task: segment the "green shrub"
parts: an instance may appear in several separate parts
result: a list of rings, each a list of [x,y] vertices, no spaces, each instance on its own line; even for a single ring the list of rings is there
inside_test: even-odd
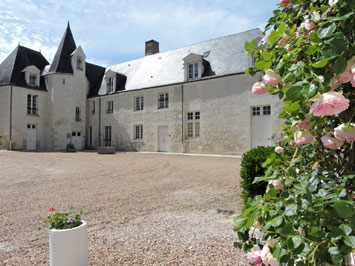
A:
[[[270,154],[274,152],[274,147],[268,147],[258,146],[243,154],[241,165],[241,169],[240,174],[242,181],[241,180],[242,194],[242,198],[244,203],[248,202],[247,201],[248,197],[253,197],[257,195],[263,195],[265,192],[267,186],[267,182],[259,182],[255,184],[252,184],[255,177],[263,176],[266,169],[261,166],[266,160]]]

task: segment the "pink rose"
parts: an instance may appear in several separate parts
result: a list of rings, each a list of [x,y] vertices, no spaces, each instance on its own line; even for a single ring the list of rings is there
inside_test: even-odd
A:
[[[321,137],[321,141],[322,141],[324,147],[330,149],[335,149],[333,150],[340,148],[344,143],[344,141],[340,139],[335,138],[325,135]]]
[[[298,230],[298,231],[302,237],[305,237],[305,230],[303,228],[299,227]]]
[[[340,77],[334,77],[330,82],[330,84],[329,84],[332,89],[334,90],[338,88],[342,85],[342,81],[338,78]]]
[[[312,105],[310,111],[313,115],[322,117],[341,113],[349,107],[349,103],[350,101],[344,97],[341,93],[331,91],[326,93],[325,93],[318,97]]]
[[[250,263],[256,265],[260,265],[262,264],[261,253],[260,255],[260,250],[258,251],[253,251],[247,254],[247,258],[248,258]]]
[[[285,187],[284,186],[281,181],[282,180],[270,180],[268,183],[272,185],[273,185],[274,189],[277,190],[281,190]]]
[[[338,127],[334,129],[334,136],[338,138],[347,141],[355,141],[355,125],[354,123],[350,123],[350,125],[344,124],[339,125]]]
[[[351,81],[352,87],[355,87],[355,74],[351,76]]]
[[[280,82],[281,84],[282,79],[279,75],[274,72],[274,71],[270,69],[265,71],[265,75],[263,77],[264,81],[269,85],[274,86],[272,87],[277,87]]]
[[[274,258],[268,246],[269,245],[264,245],[263,250],[262,248],[261,254],[262,262],[267,266],[279,266],[279,264],[278,260]]]
[[[308,19],[305,19],[305,21],[304,26],[307,31],[310,31],[314,29],[315,27],[315,23],[312,21]]]
[[[265,94],[267,91],[267,85],[265,83],[261,82],[257,82],[253,85],[252,89],[252,93],[258,95]]]
[[[315,161],[312,165],[312,168],[315,169],[316,169],[319,163],[319,161]]]
[[[275,148],[275,152],[278,153],[282,153],[284,149],[282,147],[278,146]]]
[[[306,118],[305,120],[297,124],[296,128],[298,129],[302,129],[302,128],[306,130],[310,130],[311,129],[310,124],[309,118]]]
[[[292,7],[293,6],[290,2],[290,0],[280,0],[280,6],[283,7]]]
[[[300,131],[296,131],[294,135],[294,141],[296,145],[301,145],[306,144],[312,142],[313,142],[313,136],[310,131],[306,131],[298,130]]]
[[[351,76],[350,69],[346,69],[344,73],[342,73],[339,77],[339,81],[342,81],[340,82],[345,83],[350,82],[351,78]]]

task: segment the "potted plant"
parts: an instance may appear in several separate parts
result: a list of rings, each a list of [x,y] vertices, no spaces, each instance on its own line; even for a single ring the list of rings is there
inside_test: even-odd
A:
[[[98,147],[97,149],[97,153],[100,154],[115,154],[115,147],[114,147],[109,144],[105,144],[108,143],[106,139],[104,139],[104,144],[105,142],[104,146]]]
[[[50,266],[66,266],[70,265],[81,266],[88,266],[88,245],[87,222],[81,219],[81,216],[85,213],[81,211],[75,215],[73,212],[73,208],[69,209],[72,211],[65,213],[56,212],[54,214],[55,208],[52,207],[48,210],[52,213],[44,221],[44,227],[50,228],[50,233],[49,237],[50,243]]]
[[[66,151],[69,152],[75,152],[76,150],[73,144],[72,143],[68,143],[66,147]]]

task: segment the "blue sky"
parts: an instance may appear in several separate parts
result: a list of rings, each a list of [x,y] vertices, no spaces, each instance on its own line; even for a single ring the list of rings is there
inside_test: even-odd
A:
[[[85,0],[0,0],[0,62],[19,44],[40,51],[51,62],[62,37],[68,20],[69,21],[77,45],[81,44],[87,57],[87,61],[105,66],[116,64],[144,56],[144,49],[145,41],[155,38],[160,44],[160,51],[165,51],[195,43],[255,28],[263,29],[273,9],[277,8],[278,0],[256,0],[252,1],[242,0],[182,0],[178,1],[160,0],[107,0],[103,1]]]

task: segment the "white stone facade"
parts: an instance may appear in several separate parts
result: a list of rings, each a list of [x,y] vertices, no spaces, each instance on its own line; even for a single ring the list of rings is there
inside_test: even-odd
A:
[[[70,55],[72,73],[51,72],[47,66],[41,73],[46,86],[45,90],[13,85],[0,86],[0,149],[28,150],[33,148],[29,142],[35,138],[35,150],[65,150],[68,143],[73,143],[77,149],[95,149],[101,146],[109,145],[120,151],[160,151],[193,153],[242,154],[256,144],[253,131],[264,132],[262,144],[272,144],[271,138],[278,133],[277,126],[283,122],[276,117],[282,107],[277,96],[264,95],[256,96],[251,93],[251,87],[260,77],[254,77],[241,73],[232,73],[220,76],[213,71],[210,77],[203,77],[204,70],[212,65],[212,70],[222,69],[221,62],[214,64],[214,58],[192,53],[188,53],[178,61],[183,69],[174,79],[182,81],[136,89],[138,77],[125,73],[120,65],[106,69],[97,95],[90,95],[90,83],[87,73],[83,49],[79,46]],[[148,60],[164,60],[169,58],[169,53],[149,55]],[[258,109],[262,120],[264,107],[265,124],[251,122]],[[189,65],[196,62],[196,78],[189,78]],[[28,70],[38,74],[38,68],[31,66]],[[127,87],[133,84],[131,89],[119,89],[121,83]],[[146,83],[153,82],[157,74],[149,74],[151,79]],[[35,112],[28,111],[28,107],[32,105],[34,100]],[[242,64],[250,62],[250,58],[245,55]],[[108,90],[111,85],[114,91]],[[126,67],[131,67],[129,61]],[[132,67],[139,68],[133,64]]]

